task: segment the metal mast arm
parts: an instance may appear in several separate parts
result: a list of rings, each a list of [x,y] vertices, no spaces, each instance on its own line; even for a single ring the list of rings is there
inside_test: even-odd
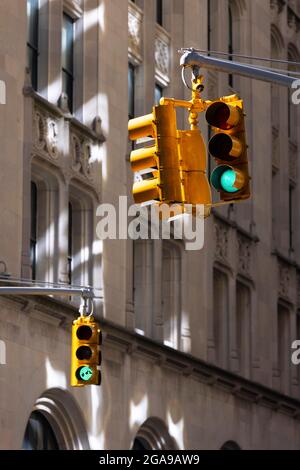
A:
[[[267,82],[278,84],[283,86],[290,87],[297,78],[291,77],[287,75],[277,73],[254,66],[243,64],[238,62],[215,58],[210,56],[206,56],[199,53],[192,49],[190,49],[183,54],[180,61],[180,65],[184,67],[194,67],[210,69],[227,73],[234,73],[234,74]]]

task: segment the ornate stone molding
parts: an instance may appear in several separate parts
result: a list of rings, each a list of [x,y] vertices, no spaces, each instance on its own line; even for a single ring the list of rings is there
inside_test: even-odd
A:
[[[128,54],[131,61],[137,65],[141,63],[143,59],[142,54],[142,34],[143,14],[142,10],[133,3],[129,1],[128,6]]]
[[[33,135],[34,148],[38,153],[42,155],[52,159],[57,160],[59,156],[58,141],[58,120],[53,116],[43,110],[39,107],[36,107],[34,111],[34,137]]]
[[[247,238],[240,234],[239,233],[237,237],[238,247],[238,271],[243,274],[249,277],[251,277],[251,271],[252,249],[252,245],[251,240]]]
[[[290,288],[291,276],[290,267],[285,263],[281,261],[279,261],[278,266],[278,292],[281,297],[289,299],[290,297]]]
[[[228,259],[228,246],[229,230],[227,226],[221,222],[219,221],[215,221],[214,227],[215,237],[215,257],[220,260],[223,261]]]
[[[155,72],[156,80],[164,86],[168,86],[170,81],[169,72],[170,63],[169,65],[170,57],[170,37],[164,29],[158,25],[156,25],[155,50]]]
[[[286,2],[284,1],[286,0],[270,0],[270,5],[272,10],[275,10],[277,14],[280,14],[282,12]]]
[[[71,167],[74,173],[84,177],[91,181],[93,179],[92,175],[90,162],[91,158],[92,146],[92,142],[73,130],[72,130],[70,134],[70,139],[71,161]]]
[[[291,30],[293,34],[298,32],[300,29],[300,20],[299,16],[295,13],[295,11],[288,6],[287,13],[287,21],[289,29]]]

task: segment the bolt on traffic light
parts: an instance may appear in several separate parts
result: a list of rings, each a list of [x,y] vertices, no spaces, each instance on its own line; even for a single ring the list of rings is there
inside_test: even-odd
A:
[[[101,353],[100,349],[101,341],[101,333],[99,325],[92,316],[80,316],[78,319],[74,320],[72,327],[72,341],[71,364],[71,386],[100,385],[101,381],[101,373],[98,368],[101,364]]]
[[[206,114],[206,121],[214,128],[215,133],[209,142],[209,153],[215,158],[217,165],[211,175],[211,184],[220,194],[221,201],[236,201],[246,199],[250,197],[250,179],[248,171],[247,146],[245,131],[245,119],[243,101],[239,99],[235,94],[221,99],[212,103],[207,109]]]

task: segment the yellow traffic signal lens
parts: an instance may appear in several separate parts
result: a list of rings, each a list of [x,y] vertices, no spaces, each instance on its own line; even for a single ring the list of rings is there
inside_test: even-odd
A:
[[[208,108],[206,112],[206,119],[209,124],[214,127],[224,130],[229,130],[238,124],[240,120],[240,112],[238,108],[229,104],[223,102],[219,101],[211,104]]]
[[[243,146],[240,140],[227,134],[223,133],[219,133],[214,135],[211,139],[209,143],[209,151],[212,156],[218,159],[230,161],[241,156],[243,150]]]
[[[81,325],[77,330],[77,335],[78,339],[83,340],[89,340],[91,337],[93,333],[93,331],[90,327],[86,325]]]

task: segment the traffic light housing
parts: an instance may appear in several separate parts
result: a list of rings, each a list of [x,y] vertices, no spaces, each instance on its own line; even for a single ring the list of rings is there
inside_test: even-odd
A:
[[[154,200],[160,202],[172,203],[175,202],[183,202],[182,188],[179,163],[177,136],[176,115],[175,107],[171,104],[154,106],[151,114],[129,120],[128,126],[129,136],[130,140],[135,140],[147,137],[154,139],[154,145],[144,147],[132,151],[130,155],[131,168],[135,172],[143,170],[144,172],[142,181],[135,182],[133,186],[133,195],[135,203],[141,203]],[[148,170],[146,174],[144,170]]]
[[[101,364],[101,353],[100,349],[101,341],[101,333],[99,325],[92,316],[80,316],[79,318],[73,321],[72,330],[71,375],[71,386],[100,385],[101,381],[101,372],[97,369]]]
[[[209,105],[206,111],[206,120],[214,129],[215,133],[209,142],[209,153],[215,158],[217,165],[211,175],[211,184],[220,194],[221,201],[236,201],[246,199],[250,197],[250,179],[248,170],[247,147],[245,129],[245,119],[243,101],[239,99],[235,94],[216,101]]]
[[[151,114],[130,120],[128,124],[129,138],[133,140],[149,137],[155,141],[153,145],[133,150],[130,155],[131,166],[133,171],[147,171],[142,181],[135,182],[133,186],[133,195],[135,203],[141,203],[153,200],[162,203],[188,205],[205,204],[205,216],[209,215],[211,202],[211,193],[206,174],[206,150],[202,135],[199,129],[187,130],[177,130],[176,109],[173,100],[163,99],[168,103],[154,106]]]

